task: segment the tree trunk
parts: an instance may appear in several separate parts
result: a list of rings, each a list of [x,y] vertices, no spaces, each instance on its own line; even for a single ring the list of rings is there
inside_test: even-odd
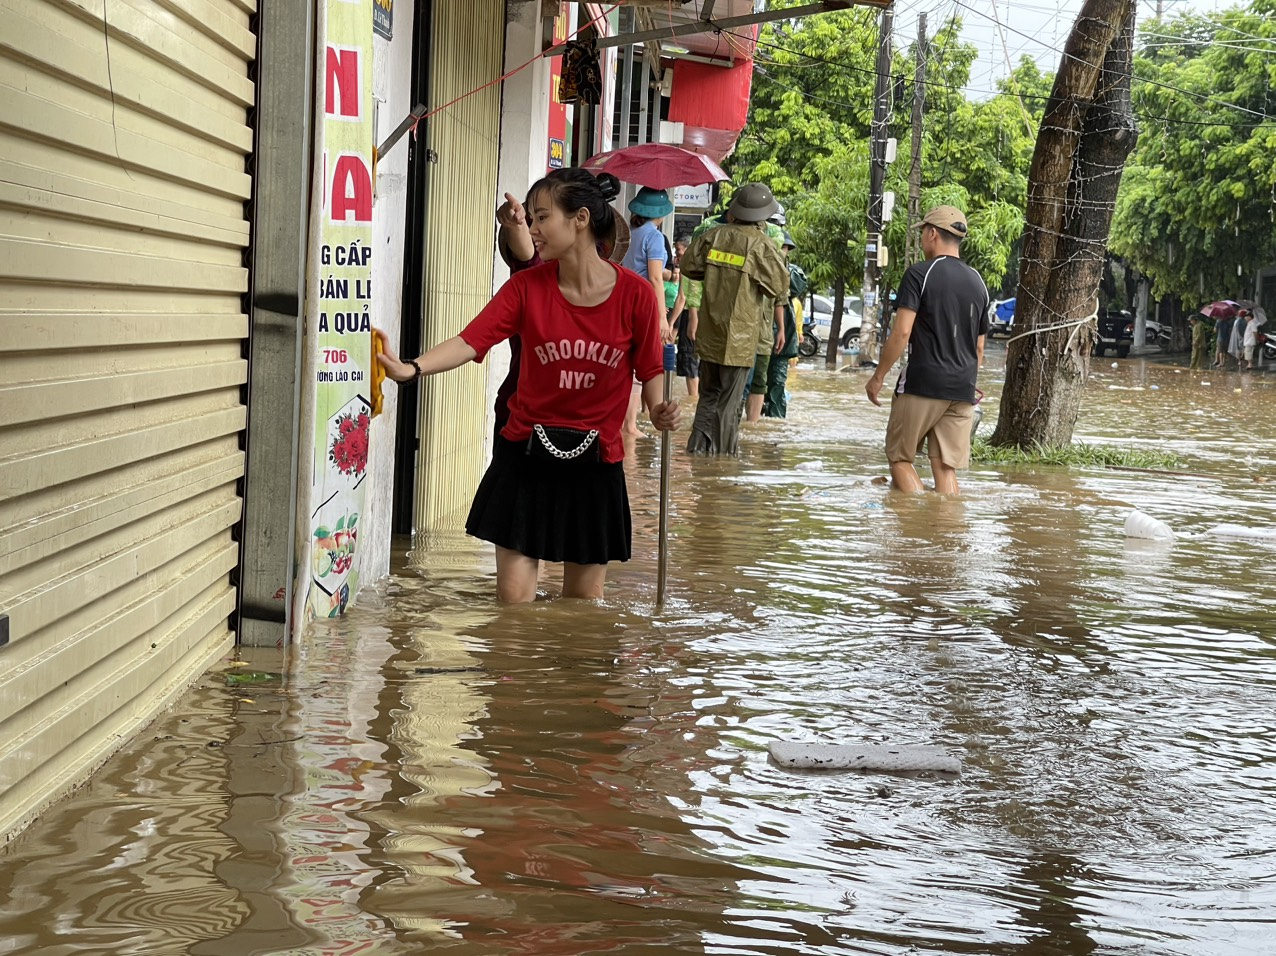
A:
[[[826,352],[826,369],[831,370],[837,369],[837,359],[840,342],[846,281],[844,277],[839,276],[833,283],[833,309],[831,319],[829,337]]]
[[[1137,136],[1130,104],[1134,0],[1087,0],[1070,35],[1040,129],[1030,173],[1028,210],[1016,306],[1016,327],[1028,335],[1010,342],[998,425],[990,441],[993,445],[1058,446],[1070,444],[1089,367],[1095,316],[1112,214],[1124,164]]]
[[[1175,295],[1170,304],[1170,313],[1171,333],[1170,352],[1191,352],[1191,328],[1184,313],[1181,299]]]

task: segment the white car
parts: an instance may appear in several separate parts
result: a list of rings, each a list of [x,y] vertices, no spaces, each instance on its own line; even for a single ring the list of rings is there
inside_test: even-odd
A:
[[[807,357],[823,352],[830,333],[833,309],[833,300],[826,296],[810,294],[805,299],[806,312],[804,320],[813,335],[804,335],[799,350],[800,354]],[[841,347],[846,350],[858,345],[861,322],[861,299],[857,297],[844,297],[843,304]]]

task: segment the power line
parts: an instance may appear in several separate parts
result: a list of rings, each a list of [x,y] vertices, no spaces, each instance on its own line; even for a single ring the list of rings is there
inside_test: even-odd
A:
[[[1262,117],[1268,122],[1248,122],[1236,123],[1208,120],[1190,120],[1132,110],[1133,115],[1141,119],[1184,126],[1256,129],[1276,124],[1276,118],[1250,109],[1246,111]],[[964,93],[987,95],[991,97],[1009,96],[1046,103],[1050,96],[1010,90],[988,90],[950,84],[928,78],[927,85]],[[874,76],[874,71],[849,64],[841,63],[758,39],[757,45],[813,61],[811,65],[820,64],[859,74]],[[759,71],[772,83],[810,99],[814,99],[851,110],[860,108],[857,104],[819,97],[804,90],[786,85],[758,66]],[[794,67],[801,68],[804,64],[789,64],[771,60],[767,64],[781,69]],[[1135,82],[1176,89],[1165,85],[1131,74]],[[952,111],[948,111],[948,132],[951,132]],[[936,60],[942,68],[943,57],[939,55]],[[949,19],[950,32],[955,20]]]
[[[1118,74],[1118,76],[1129,76],[1142,82],[1157,86],[1186,95],[1192,96],[1217,105],[1258,116],[1265,120],[1273,118],[1266,114],[1249,108],[1219,100],[1207,95],[1184,89],[1158,81],[1138,77],[1131,72],[1130,74]],[[988,15],[961,0],[952,0],[955,4],[988,20]],[[1061,56],[1081,62],[1086,63],[1074,54],[1069,53],[1065,50],[1053,50]],[[1019,35],[1033,40],[1032,36],[1007,25],[1006,29]]]

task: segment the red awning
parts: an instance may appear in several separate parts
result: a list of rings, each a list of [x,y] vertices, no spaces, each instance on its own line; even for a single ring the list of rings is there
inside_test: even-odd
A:
[[[685,124],[683,147],[707,154],[720,164],[729,155],[747,122],[751,89],[753,60],[742,60],[734,66],[727,68],[678,59],[674,61],[674,68],[668,120]]]

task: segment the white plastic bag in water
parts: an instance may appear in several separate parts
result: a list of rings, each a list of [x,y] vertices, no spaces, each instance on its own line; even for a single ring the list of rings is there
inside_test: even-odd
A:
[[[1171,541],[1175,539],[1175,535],[1172,529],[1166,524],[1136,509],[1130,512],[1125,519],[1124,532],[1127,537],[1155,540]]]

